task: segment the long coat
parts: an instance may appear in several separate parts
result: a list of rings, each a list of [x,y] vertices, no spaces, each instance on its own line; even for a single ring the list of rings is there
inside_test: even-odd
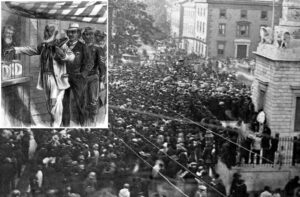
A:
[[[76,75],[78,74],[82,74],[83,77],[86,77],[90,71],[91,71],[94,66],[94,63],[92,58],[91,53],[85,44],[79,41],[77,41],[77,42],[73,48],[71,49],[75,56],[75,57],[74,61],[67,64],[67,71],[70,76]],[[67,45],[69,46],[70,44],[68,41]]]
[[[64,62],[71,62],[73,61],[75,57],[72,51],[68,48],[66,44],[59,48],[61,48],[66,55],[64,60],[60,62],[60,63],[53,59],[53,66],[54,72],[58,87],[58,89],[62,90],[66,89],[70,87],[70,85],[68,81],[68,78],[64,76],[67,72],[66,67],[66,63]],[[36,47],[36,48],[28,46],[22,47],[14,47],[16,54],[25,54],[31,56],[37,55],[41,55],[41,53],[43,49],[43,43]],[[40,70],[39,74],[37,86],[37,89],[42,90],[43,90],[42,79],[42,74]]]

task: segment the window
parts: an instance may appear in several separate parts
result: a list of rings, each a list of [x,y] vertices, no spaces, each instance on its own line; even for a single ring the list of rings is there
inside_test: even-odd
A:
[[[203,52],[203,44],[201,43],[200,53],[202,56]]]
[[[238,23],[237,28],[237,36],[240,37],[249,37],[249,23]]]
[[[207,15],[206,14],[206,9],[204,7],[203,12],[203,16]]]
[[[243,19],[247,18],[247,10],[241,10],[241,18]]]
[[[202,31],[202,22],[200,22],[200,29],[199,29],[201,33]]]
[[[222,18],[226,18],[226,9],[220,9],[220,13],[219,17]]]
[[[295,116],[295,120],[294,131],[300,131],[300,97],[296,97],[296,103]]]
[[[219,24],[219,35],[225,35],[226,28],[226,24]]]
[[[225,42],[223,41],[218,41],[217,44],[217,54],[223,56],[225,52]]]
[[[263,20],[267,20],[268,18],[268,12],[266,11],[261,11],[261,19]]]
[[[203,33],[205,33],[205,25],[206,25],[203,21]]]

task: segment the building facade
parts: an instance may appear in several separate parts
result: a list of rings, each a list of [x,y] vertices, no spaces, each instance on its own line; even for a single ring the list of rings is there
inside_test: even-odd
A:
[[[188,54],[194,52],[194,45],[195,27],[195,3],[191,1],[190,1],[182,4],[183,10],[183,15],[182,13],[183,21],[182,39],[181,42],[181,48],[186,50]]]
[[[208,4],[206,3],[199,3],[195,2],[196,15],[195,28],[195,36],[197,40],[194,41],[194,45],[195,53],[202,56],[206,56],[207,42],[206,43],[207,37],[207,31],[208,13]]]
[[[172,14],[172,18],[171,25],[178,27],[177,32],[184,32],[185,30],[180,31],[180,27],[187,28],[184,21],[194,22],[193,49],[191,52],[204,56],[223,58],[229,57],[236,58],[250,58],[254,56],[252,53],[257,47],[260,39],[260,28],[263,26],[272,26],[273,16],[273,0],[193,0],[185,3]],[[281,16],[281,0],[274,0],[274,24],[278,24]],[[184,13],[186,11],[191,12],[191,6],[185,6],[185,5],[190,5],[194,2],[194,11],[195,17],[194,21],[190,21],[190,15]],[[176,21],[182,21],[183,25],[181,26],[176,24]],[[182,19],[178,19],[178,15],[182,17]],[[183,36],[181,33],[175,35]],[[184,48],[185,44],[180,46]],[[175,19],[175,12],[177,17]],[[174,33],[171,35],[174,37]],[[180,10],[181,14],[178,13]]]
[[[257,110],[263,109],[266,114],[267,122],[273,133],[279,133],[282,135],[296,135],[300,134],[300,56],[300,18],[299,14],[300,6],[300,1],[296,0],[284,0],[283,5],[283,16],[278,26],[275,27],[274,44],[263,43],[258,46],[256,53],[256,62],[255,79],[253,83],[252,98]]]
[[[187,1],[181,0],[173,3],[171,7],[171,36],[174,38],[178,38],[182,36],[183,26],[183,8],[182,4]]]

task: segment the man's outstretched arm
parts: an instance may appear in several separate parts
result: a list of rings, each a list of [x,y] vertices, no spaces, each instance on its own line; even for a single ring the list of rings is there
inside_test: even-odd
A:
[[[25,46],[21,47],[13,47],[15,51],[15,54],[25,54],[31,56],[36,55],[40,55],[40,52],[37,47]]]

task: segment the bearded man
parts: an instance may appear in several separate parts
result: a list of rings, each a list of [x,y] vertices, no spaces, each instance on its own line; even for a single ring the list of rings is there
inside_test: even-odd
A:
[[[66,62],[72,62],[75,57],[72,51],[66,46],[67,39],[58,39],[58,29],[56,25],[52,24],[48,24],[45,28],[44,33],[44,41],[35,48],[27,46],[25,47],[13,47],[15,54],[25,54],[31,56],[36,55],[40,55],[40,69],[38,81],[37,89],[44,90],[46,98],[47,109],[51,117],[51,126],[56,127],[60,127],[62,120],[63,106],[62,102],[64,97],[65,90],[70,87],[66,73]]]
[[[5,51],[10,49],[15,46],[15,43],[13,41],[13,36],[15,32],[15,28],[12,26],[8,25],[4,27],[2,35],[1,44],[1,56],[2,60],[6,61],[10,61],[14,59],[16,59],[15,56],[15,54],[9,54],[9,56],[8,57],[5,53]]]

